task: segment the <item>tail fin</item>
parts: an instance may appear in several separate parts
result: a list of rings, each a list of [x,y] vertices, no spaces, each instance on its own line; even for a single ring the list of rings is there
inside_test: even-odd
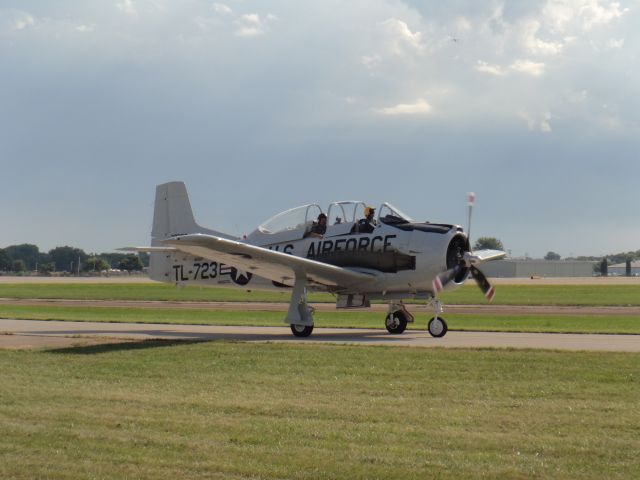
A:
[[[163,184],[156,186],[151,246],[162,246],[160,241],[174,235],[197,233],[204,233],[230,239],[235,239],[235,237],[202,227],[196,223],[188,196],[185,183],[177,181]],[[166,282],[170,275],[170,271],[175,260],[175,254],[159,253],[151,253],[149,273],[152,279]]]

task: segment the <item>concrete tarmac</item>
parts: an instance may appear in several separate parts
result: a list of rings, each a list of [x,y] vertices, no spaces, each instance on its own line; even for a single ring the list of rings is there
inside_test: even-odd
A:
[[[47,321],[0,319],[0,348],[61,347],[95,342],[101,338],[104,342],[113,341],[158,339],[211,341],[224,340],[251,342],[322,343],[395,346],[431,348],[435,347],[452,348],[500,348],[635,352],[640,352],[640,335],[571,334],[484,332],[472,332],[450,331],[444,338],[436,339],[423,330],[407,330],[403,335],[390,335],[385,330],[359,329],[316,328],[311,336],[303,339],[294,337],[287,326],[279,327],[256,327],[126,323]]]

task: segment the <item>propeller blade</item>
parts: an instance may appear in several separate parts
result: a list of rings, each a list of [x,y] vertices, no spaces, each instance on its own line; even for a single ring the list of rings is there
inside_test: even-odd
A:
[[[456,266],[448,270],[437,275],[434,279],[432,283],[433,290],[435,293],[439,293],[443,291],[446,286],[455,278],[459,271],[460,266]]]
[[[490,283],[484,273],[476,267],[472,265],[470,268],[471,274],[472,276],[487,299],[490,303],[492,301],[495,295],[495,289]]]

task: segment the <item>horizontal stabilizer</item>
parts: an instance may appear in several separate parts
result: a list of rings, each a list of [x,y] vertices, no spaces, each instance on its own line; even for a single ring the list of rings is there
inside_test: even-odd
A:
[[[126,247],[115,249],[123,252],[138,253],[172,253],[177,251],[174,247],[161,247],[145,246],[143,247]]]
[[[464,260],[467,265],[477,265],[489,261],[498,260],[503,258],[506,256],[506,252],[498,250],[485,249],[471,252],[466,252],[464,256]]]

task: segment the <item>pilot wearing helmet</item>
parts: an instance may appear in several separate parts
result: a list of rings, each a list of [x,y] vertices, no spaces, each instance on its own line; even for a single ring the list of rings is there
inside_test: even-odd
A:
[[[375,213],[375,208],[370,206],[365,206],[364,212],[365,218],[358,220],[358,233],[372,233],[376,225],[374,217]]]
[[[317,218],[317,222],[313,222],[313,224],[309,232],[306,236],[309,237],[323,238],[324,234],[326,233],[327,223],[327,217],[324,213],[320,213]]]

